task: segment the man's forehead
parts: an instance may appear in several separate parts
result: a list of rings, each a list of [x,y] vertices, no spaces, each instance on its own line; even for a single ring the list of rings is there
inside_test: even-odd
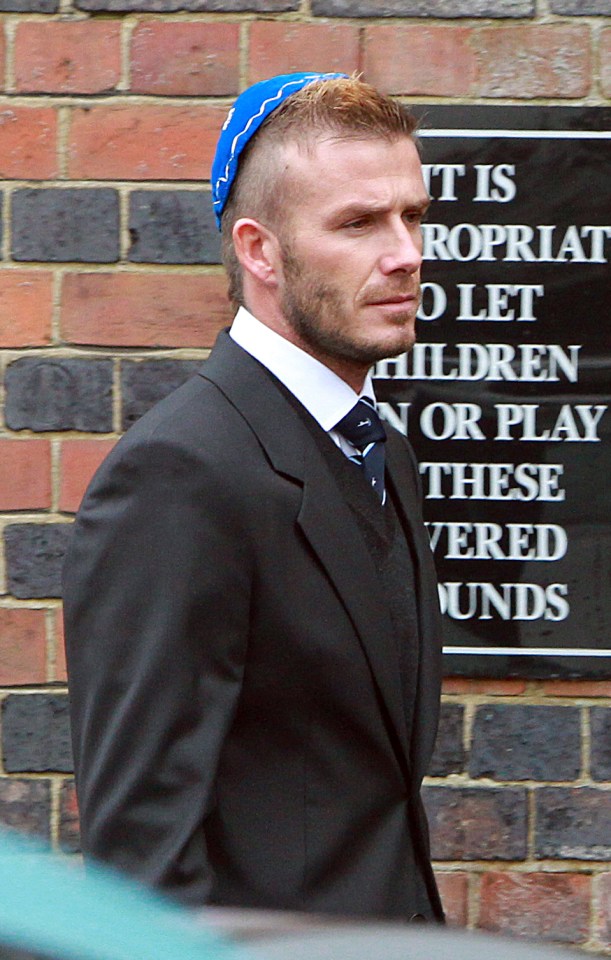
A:
[[[311,130],[298,135],[288,137],[280,148],[282,152],[293,157],[312,158],[321,152],[338,151],[357,154],[367,150],[372,147],[381,147],[404,146],[407,152],[418,151],[415,138],[410,135],[383,136],[375,135],[368,135],[362,131],[340,131],[332,129]]]
[[[404,137],[391,140],[380,138],[348,137],[327,134],[311,142],[307,148],[299,142],[286,143],[282,148],[281,165],[288,186],[304,189],[315,189],[317,193],[333,193],[340,190],[344,194],[354,193],[356,197],[368,193],[375,195],[388,189],[409,188],[418,188],[425,192],[421,164],[417,148],[412,138]]]

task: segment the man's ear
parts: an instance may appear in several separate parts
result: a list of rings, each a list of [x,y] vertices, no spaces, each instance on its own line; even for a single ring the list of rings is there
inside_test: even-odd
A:
[[[236,255],[243,269],[258,281],[268,287],[274,287],[278,285],[278,274],[281,264],[280,246],[275,234],[256,220],[249,218],[239,218],[234,225],[232,233],[233,242]]]

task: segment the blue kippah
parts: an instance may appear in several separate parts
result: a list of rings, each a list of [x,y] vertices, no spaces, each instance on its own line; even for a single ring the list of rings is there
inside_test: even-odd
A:
[[[221,132],[212,166],[211,174],[213,207],[219,230],[221,225],[221,216],[238,169],[238,163],[241,152],[264,121],[279,105],[291,95],[309,84],[319,81],[347,77],[342,73],[321,73],[309,72],[280,75],[260,82],[248,88],[239,96],[230,110]]]

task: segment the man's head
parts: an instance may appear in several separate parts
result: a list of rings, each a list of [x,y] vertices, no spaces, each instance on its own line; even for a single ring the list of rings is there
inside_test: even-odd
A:
[[[275,106],[245,145],[232,169],[217,157],[213,171],[229,172],[230,183],[212,184],[217,207],[222,206],[221,223],[224,262],[229,276],[231,298],[257,312],[256,299],[266,314],[259,318],[325,362],[336,351],[361,364],[408,349],[413,339],[413,324],[419,296],[419,223],[428,201],[414,139],[415,120],[404,107],[359,80],[340,75],[310,80]],[[401,326],[411,328],[399,336]]]

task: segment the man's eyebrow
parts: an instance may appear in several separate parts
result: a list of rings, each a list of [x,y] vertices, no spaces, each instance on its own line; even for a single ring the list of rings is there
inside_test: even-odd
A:
[[[385,212],[388,208],[388,204],[384,202],[361,200],[356,200],[347,203],[342,207],[333,212],[334,219],[349,219],[367,215],[374,215],[378,213]],[[427,195],[404,204],[402,209],[426,212],[430,206],[432,201],[431,197]]]
[[[363,200],[361,201],[354,201],[349,203],[334,211],[335,216],[340,219],[356,217],[369,214],[374,214],[385,209],[385,204],[373,201],[369,202]]]

